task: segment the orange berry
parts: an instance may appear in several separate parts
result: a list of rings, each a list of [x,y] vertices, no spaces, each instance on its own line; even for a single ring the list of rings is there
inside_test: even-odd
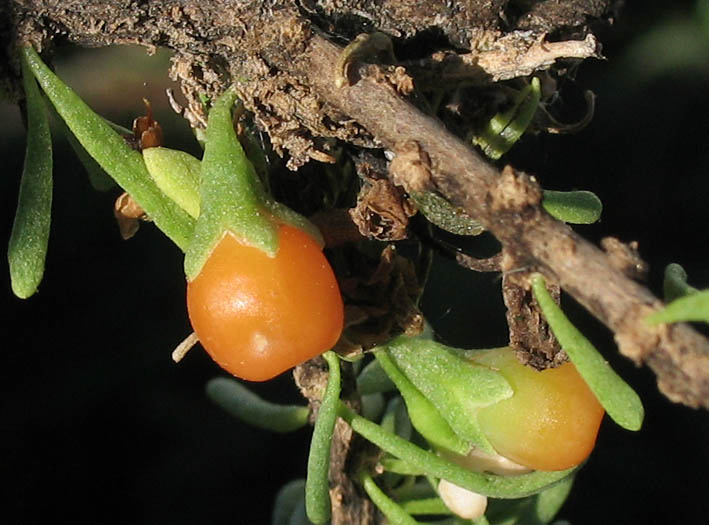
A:
[[[338,285],[331,267],[316,242],[307,233],[286,224],[279,226],[279,248],[276,256],[270,257],[261,250],[243,243],[230,233],[225,234],[214,249],[197,277],[187,285],[187,303],[190,321],[203,347],[220,366],[235,376],[252,381],[265,381],[330,349],[338,340],[343,327],[343,304]]]
[[[515,393],[512,397],[482,409],[478,413],[478,421],[485,435],[499,454],[515,462],[533,469],[550,471],[570,468],[584,461],[593,449],[604,411],[598,401],[572,363],[539,372],[520,363],[510,347],[483,352],[474,361],[497,369],[510,383]]]

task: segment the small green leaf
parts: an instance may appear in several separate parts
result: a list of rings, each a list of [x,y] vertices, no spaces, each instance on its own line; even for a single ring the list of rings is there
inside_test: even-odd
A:
[[[382,393],[395,390],[396,386],[387,375],[377,361],[373,360],[364,367],[357,378],[357,389],[360,395],[367,395],[377,393]]]
[[[664,300],[667,304],[680,297],[695,293],[699,290],[687,284],[687,273],[680,264],[672,263],[665,268],[664,276],[663,289]]]
[[[566,192],[558,191],[544,190],[542,204],[543,208],[551,215],[557,219],[570,224],[591,224],[599,220],[602,212],[602,204],[600,200],[594,193],[587,191],[570,191]]]
[[[566,477],[575,470],[574,468],[561,471],[548,472],[540,471],[514,476],[504,476],[470,471],[443,458],[430,451],[424,450],[410,442],[384,429],[380,426],[358,415],[340,401],[338,413],[352,428],[356,432],[385,451],[409,463],[411,467],[417,469],[429,476],[446,480],[470,491],[493,498],[520,498],[535,494]]]
[[[78,141],[61,118],[54,119],[62,133],[66,137],[67,141],[86,171],[90,184],[95,190],[103,192],[116,188],[116,184],[113,180],[88,153]]]
[[[709,323],[709,290],[702,290],[676,299],[670,303],[663,309],[648,316],[645,320],[651,324],[669,323],[693,321],[697,321]]]
[[[411,438],[413,428],[403,400],[400,396],[395,396],[388,403],[384,414],[381,420],[381,426],[387,431],[395,434],[407,440]]]
[[[160,190],[191,216],[196,219],[200,212],[200,196],[199,192],[201,163],[199,159],[185,152],[161,147],[153,147],[142,150],[144,160],[148,171]]]
[[[42,61],[34,49],[26,46],[22,52],[38,82],[58,113],[84,148],[115,181],[136,200],[146,213],[165,234],[182,249],[186,249],[193,233],[194,220],[172,201],[164,196],[150,177],[141,154],[130,147],[119,133],[113,130],[105,120],[90,109],[77,94],[61,81]]]
[[[28,130],[23,171],[20,185],[17,209],[8,247],[8,259],[12,290],[18,297],[26,299],[35,293],[43,276],[51,222],[52,184],[52,145],[47,110],[24,53],[21,57],[22,74],[27,106],[27,126]]]
[[[414,201],[419,210],[431,223],[444,230],[457,235],[473,236],[481,234],[485,228],[477,221],[469,216],[462,210],[452,205],[443,197],[433,192],[411,192],[410,196]]]
[[[610,417],[623,428],[635,431],[641,428],[644,415],[644,408],[638,395],[610,366],[592,344],[569,320],[547,291],[543,277],[536,273],[532,278],[532,287],[534,295],[552,331],[562,347]]]
[[[494,160],[498,159],[505,153],[517,142],[529,125],[538,106],[541,96],[541,85],[539,79],[534,77],[529,85],[520,91],[515,98],[513,105],[509,110],[497,114],[491,119],[481,134],[473,138],[473,144],[479,146],[488,157]]]
[[[290,405],[282,405],[269,402],[256,395],[241,383],[233,379],[220,377],[210,380],[206,386],[206,392],[209,398],[235,417],[253,426],[279,433],[287,433],[300,429],[308,423],[309,410],[306,406]]]
[[[327,387],[318,414],[313,433],[308,460],[306,487],[306,512],[309,519],[317,525],[324,524],[330,519],[331,507],[328,479],[330,460],[330,450],[335,424],[337,419],[340,390],[340,367],[338,355],[331,351],[322,354],[329,366],[329,375]]]
[[[305,492],[305,479],[297,479],[286,483],[278,492],[274,504],[271,525],[290,525],[290,519],[300,504],[304,504]]]
[[[451,511],[440,498],[436,497],[399,502],[404,511],[412,515],[450,515]]]
[[[449,424],[456,434],[466,441],[490,453],[494,453],[494,449],[480,429],[475,416],[477,410],[512,396],[514,392],[510,385],[501,374],[484,366],[478,365],[460,357],[454,350],[436,342],[425,339],[400,336],[385,345],[396,365],[425,397],[435,406],[440,414]]]
[[[467,455],[472,446],[457,435],[433,404],[423,395],[399,369],[386,349],[375,352],[375,357],[382,368],[396,385],[406,404],[411,422],[414,427],[435,449],[445,449],[460,455]]]
[[[370,475],[366,471],[362,471],[359,477],[365,491],[373,503],[377,506],[387,519],[389,523],[400,525],[417,525],[418,523],[414,518],[399,505],[386,495],[376,484]]]

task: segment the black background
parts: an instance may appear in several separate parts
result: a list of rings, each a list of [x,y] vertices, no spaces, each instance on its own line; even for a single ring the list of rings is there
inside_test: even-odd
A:
[[[190,331],[184,305],[185,286],[180,252],[149,225],[129,242],[120,241],[112,215],[113,194],[98,194],[89,187],[81,167],[61,140],[56,140],[53,226],[45,277],[38,295],[23,302],[12,295],[7,277],[1,280],[0,407],[0,469],[5,487],[0,498],[0,523],[38,523],[62,517],[74,523],[267,523],[278,486],[304,473],[309,430],[278,436],[249,428],[222,412],[204,397],[203,384],[221,371],[198,349],[177,366],[170,361],[170,351]],[[612,234],[625,241],[638,240],[642,255],[651,263],[651,286],[658,292],[664,265],[680,261],[697,287],[709,287],[706,250],[709,220],[709,98],[709,35],[690,60],[675,59],[672,66],[661,66],[677,45],[687,51],[680,32],[645,55],[638,51],[654,30],[693,15],[693,2],[674,2],[673,7],[629,6],[613,30],[603,38],[606,61],[586,62],[562,93],[572,102],[588,87],[598,94],[597,118],[579,135],[526,137],[509,161],[537,175],[548,189],[590,189],[605,203],[602,222],[578,229],[593,241]],[[640,433],[625,432],[605,420],[597,447],[559,516],[574,523],[699,523],[709,512],[707,497],[707,414],[670,403],[656,391],[653,374],[616,356],[611,334],[566,298],[564,303],[571,315],[611,361],[616,370],[640,392],[646,407],[646,423]],[[184,124],[170,117],[159,91],[166,65],[163,57],[145,60],[143,51],[124,51],[112,63],[110,51],[92,50],[58,61],[59,72],[99,111],[126,125],[140,110],[140,97],[149,96],[158,107],[170,147],[195,150]],[[470,348],[504,344],[506,334],[498,281],[490,275],[473,275],[441,260],[422,303],[429,318],[449,343]],[[17,109],[2,105],[0,239],[9,239],[24,145]],[[273,401],[299,400],[289,374],[253,388]],[[146,65],[120,69],[127,59]],[[3,257],[0,274],[7,276],[7,265]]]

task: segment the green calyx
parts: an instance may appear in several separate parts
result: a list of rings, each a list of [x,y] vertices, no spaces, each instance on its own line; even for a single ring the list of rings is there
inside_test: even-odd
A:
[[[385,349],[375,352],[375,358],[382,368],[395,384],[405,401],[411,422],[418,432],[436,449],[445,449],[460,455],[465,455],[471,450],[471,445],[457,435],[433,404],[413,385],[406,375],[401,372],[394,362],[389,352]]]
[[[216,100],[209,113],[204,155],[198,169],[197,160],[185,153],[159,148],[148,149],[143,152],[146,164],[155,182],[168,197],[197,219],[194,234],[185,254],[185,272],[189,281],[195,278],[216,245],[226,232],[231,232],[241,241],[257,248],[274,257],[278,250],[278,223],[287,223],[304,230],[317,240],[322,241],[319,232],[307,219],[271,199],[238,140],[232,122],[232,108],[236,100],[235,89],[229,89]]]
[[[409,403],[417,397],[402,390],[402,380],[387,370],[386,358],[378,357],[378,361],[401,391],[409,409],[412,422],[416,427],[418,421],[428,434],[422,433],[430,441],[439,443],[443,448],[465,454],[472,445],[489,453],[495,453],[494,449],[480,428],[475,414],[481,408],[511,397],[514,393],[512,387],[501,374],[487,367],[470,362],[453,349],[427,339],[399,336],[386,345],[387,354],[395,368],[408,380],[428,403]],[[429,424],[440,416],[448,425],[441,425],[439,432],[434,432],[435,424]]]
[[[276,223],[267,211],[265,192],[238,140],[233,127],[231,110],[237,97],[234,89],[229,89],[216,100],[209,113],[205,147],[200,174],[200,210],[193,237],[185,253],[185,272],[189,281],[196,277],[214,248],[227,230],[234,233],[240,240],[265,252],[274,257],[278,249],[278,237]]]

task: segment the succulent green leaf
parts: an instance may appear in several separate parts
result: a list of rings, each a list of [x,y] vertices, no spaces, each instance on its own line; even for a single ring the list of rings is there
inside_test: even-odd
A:
[[[35,293],[43,277],[51,222],[52,184],[52,145],[47,110],[37,85],[28,64],[26,55],[22,54],[21,58],[23,85],[25,91],[27,112],[27,142],[22,176],[20,184],[18,203],[8,248],[8,258],[12,290],[18,297],[26,299]]]
[[[538,106],[541,96],[541,85],[539,79],[534,77],[529,85],[519,91],[513,102],[513,106],[506,111],[497,114],[488,121],[487,125],[480,135],[473,137],[473,144],[479,146],[488,157],[494,160],[498,159],[516,143],[530,124]]]
[[[473,363],[457,354],[455,350],[430,340],[401,336],[396,338],[386,345],[390,355],[398,368],[435,407],[457,435],[465,441],[493,454],[494,450],[477,423],[476,413],[478,409],[496,403],[513,395],[513,389],[501,374],[486,367]]]
[[[412,515],[450,515],[451,511],[440,498],[434,497],[424,499],[410,500],[399,503],[403,510]]]
[[[665,302],[669,303],[680,297],[696,293],[698,290],[687,283],[687,273],[681,265],[674,263],[670,263],[665,269],[663,287],[663,293]]]
[[[383,450],[405,461],[428,476],[446,480],[468,490],[493,498],[520,498],[535,494],[567,477],[574,469],[550,472],[539,471],[515,476],[504,476],[470,471],[414,444],[384,429],[380,426],[356,414],[340,401],[338,414],[351,426],[353,430]]]
[[[235,379],[221,377],[210,380],[206,386],[206,392],[209,398],[233,416],[253,426],[279,433],[287,433],[300,429],[308,423],[309,410],[306,406],[290,405],[282,405],[269,402],[261,398]]]
[[[26,46],[22,52],[39,84],[59,114],[77,139],[86,150],[99,164],[125,191],[129,193],[161,230],[182,249],[186,249],[193,233],[194,221],[191,217],[172,201],[164,196],[149,175],[141,154],[130,147],[119,133],[113,130],[105,120],[90,109],[79,96],[58,78],[42,61],[34,49]]]
[[[304,505],[305,491],[305,479],[296,479],[286,483],[278,492],[274,504],[274,508],[271,521],[271,525],[290,525],[291,518],[300,504]]]
[[[340,390],[340,366],[338,356],[331,350],[322,355],[329,365],[329,375],[327,387],[319,410],[312,437],[308,461],[306,487],[306,512],[309,519],[316,525],[324,524],[330,519],[331,507],[329,492],[328,476],[330,460],[330,450],[335,424],[337,419]]]
[[[391,399],[387,405],[385,412],[381,420],[381,424],[382,428],[399,436],[408,441],[411,437],[413,428],[403,400],[399,395]]]
[[[400,525],[417,525],[418,523],[414,518],[399,505],[386,495],[377,485],[372,478],[366,471],[362,471],[359,477],[365,491],[373,503],[377,506],[387,519],[389,523]]]
[[[394,362],[386,349],[375,352],[376,360],[395,384],[402,396],[407,406],[409,417],[414,428],[436,449],[445,449],[465,456],[471,450],[471,445],[457,435],[433,404],[416,388],[406,375],[402,373]]]
[[[646,319],[649,324],[670,323],[692,321],[699,321],[709,323],[709,290],[702,290],[676,299],[670,303],[663,309],[650,315]]]
[[[373,360],[364,367],[357,378],[357,389],[360,395],[366,395],[386,392],[394,390],[396,386],[382,368],[377,360]]]
[[[462,210],[454,206],[441,196],[432,192],[411,192],[410,196],[415,203],[418,209],[431,223],[444,230],[457,235],[473,236],[478,235],[484,231],[484,227],[477,221],[469,216]]]
[[[115,188],[116,184],[113,180],[89,154],[83,147],[69,129],[61,118],[55,120],[59,128],[66,138],[70,146],[85,169],[91,185],[95,190],[103,192]]]
[[[542,491],[536,495],[534,509],[535,518],[541,523],[548,523],[552,521],[569,495],[573,486],[575,475],[570,475],[562,480],[558,483]]]
[[[491,524],[498,525],[545,525],[552,521],[569,495],[576,475],[572,474],[560,481],[532,496],[515,501],[503,500],[489,500],[486,516]]]
[[[199,159],[185,152],[162,147],[153,147],[142,150],[144,160],[148,171],[160,190],[191,216],[196,219],[200,212],[200,196],[199,192],[201,163]]]
[[[635,431],[641,429],[644,413],[642,402],[636,392],[612,369],[608,363],[592,344],[569,320],[547,291],[544,279],[539,273],[532,276],[532,287],[534,295],[554,335],[609,416],[619,425],[626,429]]]
[[[566,192],[558,191],[544,190],[542,204],[543,208],[551,215],[557,219],[570,224],[591,224],[599,220],[602,212],[602,204],[600,200],[594,193],[587,191],[570,191]]]

